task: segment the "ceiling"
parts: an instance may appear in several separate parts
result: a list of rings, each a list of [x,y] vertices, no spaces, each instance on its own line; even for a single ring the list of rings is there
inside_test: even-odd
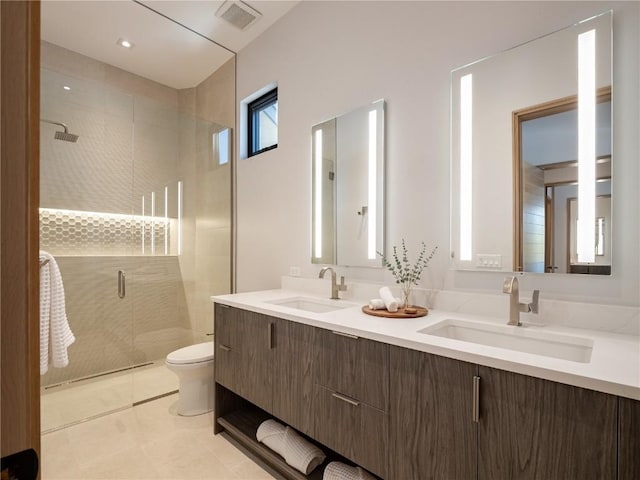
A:
[[[253,0],[246,3],[263,15],[258,20],[244,30],[240,30],[214,15],[224,1],[193,0],[143,0],[138,3],[127,0],[89,1],[72,1],[44,0],[42,4],[41,27],[41,39],[177,89],[189,88],[198,84],[212,73],[294,7],[299,1],[277,1]],[[119,38],[130,40],[135,45],[130,50],[116,44]]]

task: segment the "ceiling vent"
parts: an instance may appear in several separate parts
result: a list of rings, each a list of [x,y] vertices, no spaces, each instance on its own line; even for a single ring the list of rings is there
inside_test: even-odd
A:
[[[247,28],[260,18],[262,14],[245,3],[241,1],[232,1],[226,0],[216,12],[216,16],[225,20],[238,29],[243,30]]]

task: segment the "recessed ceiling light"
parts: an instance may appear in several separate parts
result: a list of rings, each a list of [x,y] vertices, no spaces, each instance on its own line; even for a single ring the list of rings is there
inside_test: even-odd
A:
[[[130,49],[134,47],[134,44],[127,40],[122,38],[119,38],[117,42],[116,42],[118,45],[128,49]]]
[[[72,90],[70,89],[72,88],[66,85],[64,85],[63,88],[64,90],[68,91]]]

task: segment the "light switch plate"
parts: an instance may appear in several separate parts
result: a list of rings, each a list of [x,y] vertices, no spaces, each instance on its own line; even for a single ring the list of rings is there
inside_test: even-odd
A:
[[[494,269],[501,269],[502,265],[501,254],[477,254],[477,267],[481,268]]]

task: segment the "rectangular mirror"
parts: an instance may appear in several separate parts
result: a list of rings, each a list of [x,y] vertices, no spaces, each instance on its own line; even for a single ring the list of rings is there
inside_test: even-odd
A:
[[[452,186],[451,209],[451,253],[455,269],[518,271],[541,273],[580,273],[607,275],[611,273],[612,130],[611,118],[612,64],[612,12],[607,12],[525,44],[452,71],[451,82],[451,164]]]
[[[312,127],[312,263],[365,267],[381,267],[381,260],[375,251],[383,251],[384,211],[384,100],[380,100]]]

